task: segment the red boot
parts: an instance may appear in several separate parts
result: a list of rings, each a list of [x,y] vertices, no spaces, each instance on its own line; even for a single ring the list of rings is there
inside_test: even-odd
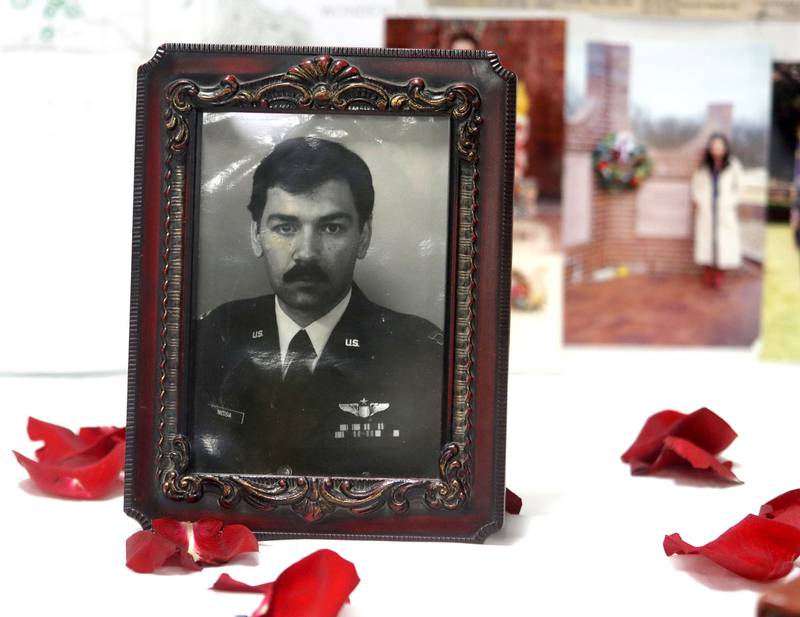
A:
[[[714,275],[713,271],[714,269],[710,266],[704,266],[702,276],[703,285],[707,287],[714,287]]]

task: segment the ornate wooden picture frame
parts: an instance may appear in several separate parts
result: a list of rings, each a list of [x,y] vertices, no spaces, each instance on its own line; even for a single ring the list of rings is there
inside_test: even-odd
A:
[[[125,511],[147,528],[153,518],[167,516],[186,521],[211,516],[248,525],[260,538],[315,537],[482,541],[503,522],[509,280],[516,79],[491,52],[466,51],[165,45],[139,70],[138,85],[133,233]],[[316,446],[307,446],[296,474],[289,467],[262,472],[228,454],[200,465],[199,391],[218,374],[225,361],[213,363],[201,332],[215,321],[200,314],[195,294],[202,271],[197,258],[208,250],[209,239],[200,240],[201,160],[216,145],[204,132],[204,119],[220,113],[251,114],[247,119],[324,116],[329,122],[360,120],[368,133],[373,118],[442,121],[447,139],[439,155],[446,198],[437,205],[443,226],[442,332],[426,335],[440,345],[440,409],[422,409],[441,430],[436,455],[422,449],[399,451],[401,458],[429,461],[431,473],[380,473],[396,468],[375,463],[377,472],[341,474],[341,469],[361,469],[360,463],[347,464],[349,446],[333,453],[343,464],[315,461]],[[390,405],[364,399],[337,405],[350,419],[367,420]],[[383,438],[379,425],[344,423],[334,437]],[[377,319],[391,322],[409,338],[423,320],[387,310]],[[247,316],[227,308],[229,328],[251,331]],[[221,419],[241,425],[246,413],[212,404]],[[262,310],[280,311],[282,298],[278,292]],[[220,335],[226,353],[232,353],[231,331]],[[218,440],[212,434],[202,442],[213,456]],[[338,222],[324,226],[324,233],[343,233]],[[250,443],[236,444],[230,452],[258,449]],[[253,240],[263,232],[254,213]],[[278,235],[295,231],[281,219]],[[355,286],[347,301],[352,305],[360,293]],[[424,387],[417,383],[402,383],[405,390]],[[263,331],[252,328],[252,339],[263,337]],[[415,366],[413,353],[403,361]],[[281,427],[269,431],[280,438]],[[359,346],[351,336],[345,344]]]

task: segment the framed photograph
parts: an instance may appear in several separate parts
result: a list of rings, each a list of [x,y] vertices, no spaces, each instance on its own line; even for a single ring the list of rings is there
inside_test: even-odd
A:
[[[189,520],[210,516],[247,525],[261,538],[313,536],[466,541],[479,542],[502,526],[504,507],[505,412],[514,148],[515,78],[491,52],[166,45],[140,68],[138,86],[125,511],[147,527],[157,516]]]

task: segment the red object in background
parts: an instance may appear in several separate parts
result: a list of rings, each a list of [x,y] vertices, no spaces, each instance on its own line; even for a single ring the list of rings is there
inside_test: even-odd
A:
[[[77,499],[97,499],[105,496],[120,484],[120,477],[124,464],[125,429],[114,427],[82,427],[77,434],[64,427],[30,417],[28,421],[27,432],[32,441],[43,441],[44,445],[36,451],[36,462],[14,451],[17,461],[25,468],[34,484],[45,493],[56,496]]]
[[[741,482],[731,470],[732,463],[719,461],[716,456],[733,442],[737,435],[733,429],[719,416],[707,408],[702,408],[688,415],[674,410],[666,410],[652,415],[645,423],[635,441],[621,457],[624,462],[629,463],[633,475],[643,475],[669,467],[678,469],[689,466],[695,469],[707,469],[723,480],[736,483]]]
[[[522,499],[517,495],[506,487],[505,492],[505,510],[508,514],[517,515],[520,513],[522,505]]]
[[[280,574],[274,582],[257,585],[250,585],[237,581],[226,574],[221,575],[212,587],[215,591],[260,592],[264,594],[264,599],[251,617],[335,617],[360,581],[354,565],[331,550],[323,549],[311,554],[290,566]]]
[[[714,268],[707,266],[703,266],[703,273],[702,277],[703,283],[706,287],[714,287],[715,283],[714,281],[715,277],[714,272]]]
[[[800,490],[794,490],[775,498],[762,506],[759,515],[749,515],[714,540],[702,546],[694,546],[685,542],[678,533],[665,536],[663,547],[668,556],[675,554],[695,554],[702,555],[723,567],[743,577],[758,581],[769,581],[784,577],[792,571],[794,562],[800,555]]]
[[[227,562],[237,555],[247,552],[259,552],[258,543],[252,532],[243,525],[224,525],[220,520],[208,518],[193,522],[185,522],[164,518],[152,520],[153,531],[138,531],[126,540],[126,566],[139,573],[150,573],[163,566],[173,565],[192,570],[198,570],[205,565],[217,566]]]
[[[530,292],[530,288],[525,277],[517,272],[512,272],[512,281],[510,294],[512,305],[516,307],[523,308],[527,305]]]
[[[711,266],[704,266],[703,271],[703,284],[708,287],[715,289],[720,289],[725,279],[725,271],[719,268]]]

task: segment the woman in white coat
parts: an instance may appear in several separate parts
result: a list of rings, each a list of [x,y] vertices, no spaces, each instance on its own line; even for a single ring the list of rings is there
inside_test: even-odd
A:
[[[723,134],[715,133],[709,139],[701,165],[693,175],[691,183],[692,198],[695,204],[694,260],[703,267],[703,280],[706,285],[717,288],[721,286],[725,270],[739,268],[742,261],[738,208],[742,186],[742,167],[738,160],[730,154],[730,142]]]

